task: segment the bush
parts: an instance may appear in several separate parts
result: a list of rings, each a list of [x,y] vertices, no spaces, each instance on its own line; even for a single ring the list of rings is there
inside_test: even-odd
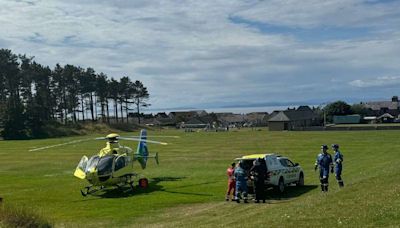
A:
[[[53,227],[53,225],[41,216],[32,212],[27,210],[28,209],[17,207],[19,208],[0,206],[0,227],[8,227],[37,228],[44,228]]]

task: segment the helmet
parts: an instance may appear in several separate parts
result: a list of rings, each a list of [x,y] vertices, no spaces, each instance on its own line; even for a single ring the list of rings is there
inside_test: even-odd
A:
[[[328,146],[324,144],[325,145],[321,145],[321,149],[328,149]]]
[[[110,134],[105,137],[110,143],[117,143],[120,136],[119,135],[115,133],[112,133]]]
[[[337,144],[332,144],[332,148],[334,149],[338,149],[339,147],[339,145]]]

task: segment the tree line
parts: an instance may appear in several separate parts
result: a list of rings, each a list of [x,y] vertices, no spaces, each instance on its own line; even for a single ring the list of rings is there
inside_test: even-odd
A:
[[[33,57],[28,57],[24,55],[17,55],[6,49],[0,49],[0,128],[3,126],[2,137],[12,139],[34,138],[41,137],[45,134],[43,127],[47,124],[56,122],[64,124],[73,123],[86,120],[108,122],[112,119],[116,122],[129,122],[130,111],[135,110],[140,125],[140,108],[148,105],[149,92],[140,80],[132,81],[126,75],[117,80],[102,73],[96,73],[93,68],[83,68],[68,64],[64,66],[57,65],[52,69],[36,62]]]

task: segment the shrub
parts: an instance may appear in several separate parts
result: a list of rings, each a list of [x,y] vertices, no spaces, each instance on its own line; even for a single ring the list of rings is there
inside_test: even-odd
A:
[[[13,207],[0,206],[0,227],[11,227],[34,228],[38,227],[43,228],[53,227],[53,225],[41,216],[28,210],[24,208],[18,207],[19,208]]]

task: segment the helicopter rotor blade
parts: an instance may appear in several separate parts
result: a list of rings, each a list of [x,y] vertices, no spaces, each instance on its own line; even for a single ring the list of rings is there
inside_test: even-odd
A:
[[[180,136],[146,136],[146,138],[180,138]],[[138,139],[142,137],[138,136],[129,136],[127,137],[123,137],[126,138],[138,138]]]
[[[93,140],[93,138],[91,138],[89,139],[75,140],[64,143],[52,145],[42,147],[38,148],[36,148],[28,150],[30,152],[42,150],[51,148],[58,147],[66,145],[74,144],[87,141]]]
[[[139,137],[140,138],[133,138],[121,137],[118,139],[133,141],[139,141],[139,142],[141,141],[149,143],[164,145],[168,145],[168,143],[164,142],[150,140],[146,140]]]
[[[143,139],[145,138],[135,137],[118,137],[119,140],[137,141],[142,141],[155,144],[167,145],[167,143],[158,141]],[[105,137],[97,137],[99,138],[95,138],[95,140],[107,140],[107,138]]]
[[[99,137],[95,138],[95,140],[106,140],[108,138],[104,137]]]

